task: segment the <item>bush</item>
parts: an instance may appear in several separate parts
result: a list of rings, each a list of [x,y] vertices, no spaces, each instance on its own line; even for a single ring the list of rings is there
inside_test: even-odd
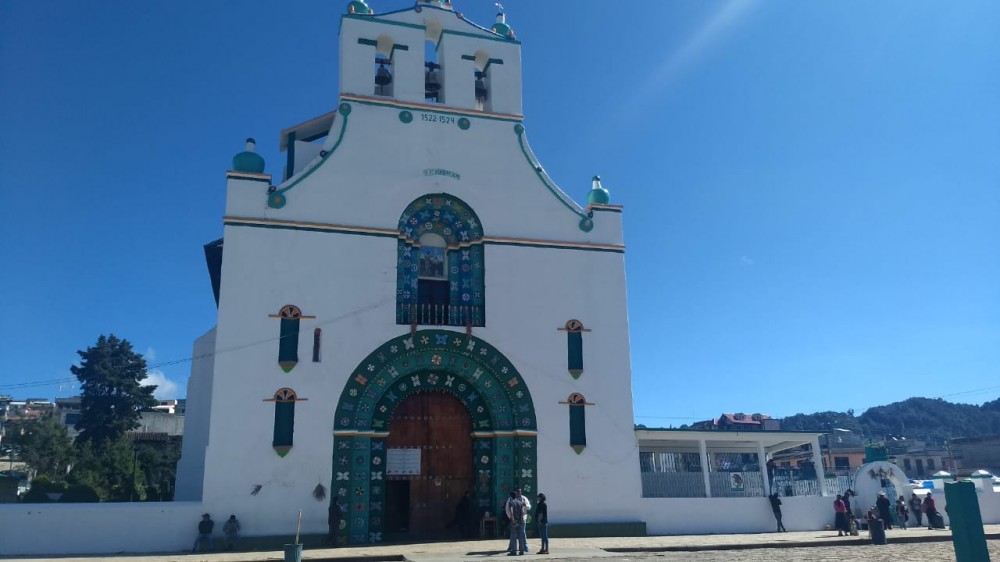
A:
[[[68,485],[64,482],[52,482],[47,477],[42,476],[36,478],[32,481],[30,489],[22,497],[21,501],[24,503],[47,503],[52,501],[47,495],[51,493],[65,493]]]
[[[100,501],[98,494],[93,488],[85,484],[78,484],[68,488],[59,501],[65,503],[96,503]]]

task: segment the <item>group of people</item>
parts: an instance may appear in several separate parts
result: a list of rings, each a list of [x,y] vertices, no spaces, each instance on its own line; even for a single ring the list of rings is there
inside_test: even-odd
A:
[[[207,542],[209,550],[215,550],[213,532],[215,523],[211,518],[210,514],[204,513],[198,525],[198,534],[193,546],[192,552],[197,552],[202,543]],[[231,515],[226,521],[223,526],[223,532],[225,540],[225,546],[226,550],[233,550],[238,543],[240,530],[240,524],[235,515]]]
[[[522,493],[520,489],[514,489],[506,502],[504,510],[508,521],[510,534],[507,552],[507,556],[524,555],[528,550],[527,544],[526,527],[529,513],[531,509],[531,503]],[[535,508],[535,520],[540,541],[540,548],[537,554],[549,554],[548,519],[546,497],[543,493],[539,493],[537,497],[538,504]]]
[[[935,500],[929,491],[922,501],[914,492],[908,502],[901,494],[893,505],[885,492],[879,492],[874,507],[867,512],[866,519],[870,520],[881,520],[885,530],[892,530],[894,522],[903,529],[907,529],[911,513],[915,518],[918,526],[922,526],[923,515],[927,516],[928,529],[944,526],[939,523],[940,515],[936,508]],[[842,495],[838,495],[834,502],[835,522],[835,527],[838,531],[838,536],[857,534],[854,516],[850,508],[850,497],[854,494],[852,490],[848,490]]]
[[[508,556],[522,555],[528,552],[526,528],[532,506],[528,498],[524,497],[520,489],[512,491],[504,507],[510,530],[510,536],[508,548]],[[548,517],[546,495],[540,492],[537,497],[537,504],[534,508],[536,526],[540,542],[540,548],[537,554],[549,554]],[[198,525],[198,534],[192,550],[196,553],[202,543],[207,542],[209,550],[214,550],[213,528],[215,524],[208,513],[204,513]],[[330,546],[336,546],[336,538],[343,516],[343,508],[334,500],[330,505],[328,513],[328,534],[327,541]],[[239,539],[240,525],[235,515],[231,515],[223,526],[226,549],[231,550],[235,548]],[[462,522],[468,518],[460,516],[468,513],[471,505],[467,491],[456,510],[456,516],[453,522],[463,526],[460,530],[467,536],[467,530]]]
[[[918,527],[923,525],[922,519],[926,514],[928,529],[943,528],[943,523],[932,494],[928,492],[922,501],[914,492],[908,502],[901,494],[895,503],[895,520],[901,528],[906,529],[910,514],[915,516]],[[857,495],[849,489],[843,494],[838,494],[833,503],[835,518],[834,526],[840,536],[857,535],[857,524],[850,505],[850,497]],[[893,507],[885,492],[879,492],[875,505],[867,514],[866,518],[870,520],[878,519],[882,521],[885,529],[891,530],[893,523]],[[768,497],[777,525],[776,532],[786,532],[782,521],[781,500],[776,491]]]

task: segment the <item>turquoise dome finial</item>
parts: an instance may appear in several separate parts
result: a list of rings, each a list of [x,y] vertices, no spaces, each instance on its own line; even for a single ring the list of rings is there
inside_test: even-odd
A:
[[[610,201],[610,195],[608,190],[601,185],[601,181],[599,176],[594,176],[592,180],[592,188],[588,195],[588,203],[593,204],[607,205]]]
[[[348,14],[368,15],[374,13],[372,9],[368,6],[365,0],[353,0],[348,4],[347,11]]]
[[[513,40],[515,36],[513,31],[506,23],[505,13],[501,10],[497,15],[496,20],[491,29],[494,33]]]
[[[246,150],[234,156],[232,162],[232,166],[234,171],[250,173],[264,173],[265,165],[265,161],[259,154],[255,153],[255,140],[252,138],[247,138],[246,143]]]

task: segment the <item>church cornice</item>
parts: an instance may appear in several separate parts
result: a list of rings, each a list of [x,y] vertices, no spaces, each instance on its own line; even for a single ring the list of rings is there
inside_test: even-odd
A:
[[[436,104],[426,104],[398,101],[383,97],[366,96],[347,93],[341,93],[341,101],[348,101],[371,106],[400,108],[405,109],[414,109],[420,111],[428,111],[436,113],[484,119],[517,122],[523,121],[523,115],[497,113],[449,107]]]
[[[311,222],[227,216],[224,219],[224,226],[230,226],[292,230],[382,237],[398,239],[403,237],[397,229],[342,225]],[[518,237],[484,236],[480,242],[489,245],[530,247],[540,248],[580,250],[619,253],[624,253],[626,246],[618,244],[604,244],[589,242],[559,241],[522,238]]]

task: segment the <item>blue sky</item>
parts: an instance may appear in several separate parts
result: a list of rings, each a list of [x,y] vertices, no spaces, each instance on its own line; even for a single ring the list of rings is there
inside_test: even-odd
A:
[[[676,425],[734,410],[785,416],[799,412],[856,409],[922,395],[975,403],[1000,397],[1000,34],[1000,4],[993,1],[813,1],[538,2],[509,0],[508,20],[523,43],[525,124],[532,146],[551,176],[577,201],[584,201],[592,174],[599,174],[624,212],[636,422],[654,426]],[[0,325],[0,393],[49,397],[74,394],[69,372],[77,351],[109,331],[130,340],[150,360],[165,397],[184,395],[192,341],[213,325],[215,309],[201,246],[221,236],[225,171],[246,136],[254,136],[271,173],[280,174],[279,130],[331,110],[338,100],[336,33],[346,1],[285,2],[0,2],[0,243],[0,292],[8,297]],[[482,25],[490,25],[496,8],[486,0],[455,0],[455,8]],[[409,1],[372,0],[376,12],[406,7]]]

